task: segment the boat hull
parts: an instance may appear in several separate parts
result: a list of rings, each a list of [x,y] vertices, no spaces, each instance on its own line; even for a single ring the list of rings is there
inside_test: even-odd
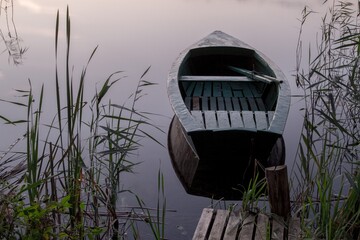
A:
[[[242,198],[242,192],[247,186],[254,175],[259,174],[260,179],[264,174],[262,168],[284,164],[285,158],[285,145],[282,136],[275,136],[271,139],[262,137],[256,140],[256,134],[252,133],[246,133],[239,131],[231,131],[215,133],[203,135],[203,133],[196,136],[190,136],[185,133],[177,117],[174,117],[170,125],[168,139],[168,147],[173,167],[180,181],[188,193],[216,199],[220,199],[237,200]],[[196,141],[196,146],[201,146],[202,149],[194,150],[192,141]]]

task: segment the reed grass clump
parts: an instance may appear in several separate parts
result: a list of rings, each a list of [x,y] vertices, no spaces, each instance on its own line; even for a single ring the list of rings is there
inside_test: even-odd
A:
[[[313,48],[303,51],[303,42],[300,34],[297,50],[297,65],[296,84],[304,92],[303,105],[304,122],[297,157],[297,161],[293,176],[293,182],[295,197],[295,211],[302,219],[305,237],[320,239],[359,239],[360,227],[359,163],[359,133],[360,100],[359,96],[360,78],[359,64],[360,54],[360,31],[356,7],[349,1],[334,1],[322,19],[321,34],[317,40],[315,54]],[[301,34],[309,15],[314,13],[305,7],[301,24]],[[307,53],[308,63],[301,63],[302,55]]]
[[[143,73],[134,92],[130,97],[130,106],[113,102],[108,96],[110,91],[122,77],[121,72],[115,72],[109,75],[91,99],[85,99],[87,68],[97,50],[97,46],[93,51],[78,78],[74,76],[73,69],[70,65],[71,29],[69,9],[67,9],[65,29],[66,33],[65,70],[59,69],[59,38],[60,26],[59,11],[57,14],[55,32],[55,78],[54,107],[56,114],[49,123],[45,123],[46,111],[44,104],[46,87],[42,86],[39,93],[35,93],[30,79],[28,90],[18,90],[24,101],[1,100],[1,102],[23,110],[26,117],[16,120],[12,120],[4,115],[0,116],[5,123],[21,127],[25,125],[25,134],[4,152],[0,159],[0,239],[122,239],[132,229],[133,221],[148,219],[151,214],[149,209],[144,213],[136,212],[136,209],[121,210],[118,205],[119,193],[132,191],[122,188],[121,177],[123,173],[131,173],[136,163],[132,162],[130,156],[140,147],[139,140],[145,136],[157,141],[142,128],[148,126],[161,130],[151,123],[148,114],[136,110],[136,104],[144,95],[144,89],[155,84],[144,79],[149,69]],[[13,151],[14,145],[25,142],[25,151]],[[164,235],[164,230],[159,227],[155,230],[159,237]],[[65,91],[61,91],[61,84],[65,85]],[[164,208],[161,217],[166,218]],[[146,210],[145,206],[141,204],[141,209]],[[156,224],[150,224],[152,230]]]

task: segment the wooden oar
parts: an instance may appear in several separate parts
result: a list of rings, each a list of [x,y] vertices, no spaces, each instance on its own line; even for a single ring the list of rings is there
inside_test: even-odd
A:
[[[245,75],[245,76],[257,81],[260,81],[268,83],[274,82],[278,83],[282,83],[283,81],[273,77],[263,74],[252,71],[251,71],[244,69],[231,66],[228,66],[230,69],[241,74]]]

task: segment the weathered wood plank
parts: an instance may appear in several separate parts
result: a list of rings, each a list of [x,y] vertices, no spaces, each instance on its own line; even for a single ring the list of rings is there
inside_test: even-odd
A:
[[[254,98],[252,97],[248,97],[247,99],[249,103],[250,107],[250,110],[254,111],[258,111],[258,108]]]
[[[232,96],[232,91],[229,83],[227,82],[223,82],[222,85],[223,96],[226,97],[232,97],[233,95]]]
[[[242,224],[238,239],[253,239],[253,232],[255,225],[255,215],[248,215],[244,220]]]
[[[260,97],[261,95],[257,89],[253,84],[249,83],[248,85],[250,90],[252,93],[254,97]]]
[[[217,102],[218,106],[217,104],[217,110],[225,110],[225,106],[224,99],[223,97],[217,97]]]
[[[232,100],[233,110],[238,111],[242,110],[241,109],[239,101],[239,98],[235,97],[232,97],[231,100]]]
[[[217,114],[218,124],[219,128],[230,128],[230,123],[229,116],[227,111],[217,111],[216,114]]]
[[[208,97],[202,97],[201,100],[202,110],[204,111],[209,110],[209,108]]]
[[[254,114],[255,115],[256,127],[259,130],[266,130],[268,128],[267,117],[265,112],[261,111],[255,111]]]
[[[272,219],[272,226],[271,239],[276,240],[283,240],[284,238],[284,230],[285,230],[284,226],[284,222],[283,218],[279,218],[281,219]]]
[[[210,97],[210,109],[208,110],[213,110],[213,111],[217,110],[217,101],[216,97]]]
[[[271,209],[271,212],[277,215],[283,217],[286,221],[290,217],[291,213],[290,204],[290,198],[288,181],[287,166],[285,165],[281,165],[279,166],[269,167],[265,169],[265,174],[268,188],[269,196],[269,201]]]
[[[244,111],[245,109],[245,111],[250,110],[248,103],[246,99],[247,98],[240,97],[239,100],[241,105],[241,109]]]
[[[301,225],[300,218],[291,218],[289,222],[288,240],[295,240],[302,239],[301,236]]]
[[[248,88],[250,87],[248,86],[252,84],[247,84],[246,85],[243,89],[244,96],[247,97],[254,97],[252,91]]]
[[[256,226],[255,235],[255,239],[268,239],[266,238],[267,230],[268,226],[269,228],[269,224],[268,217],[265,215],[260,213],[260,214],[257,215],[256,220]]]
[[[283,218],[278,216],[274,216],[270,220],[267,215],[260,213],[256,215],[248,213],[244,220],[239,212],[231,212],[227,210],[216,210],[205,208],[203,211],[192,240],[205,239],[210,239],[214,240],[221,239],[225,240],[246,239],[251,239],[260,240],[267,239],[270,235],[270,239],[279,240],[287,239],[292,240],[296,240],[301,238],[300,218],[293,218],[289,219],[289,224],[287,227]],[[288,228],[288,235],[284,236],[287,234],[286,228]]]
[[[214,97],[218,97],[222,96],[221,87],[221,83],[219,82],[214,82],[213,85],[213,95]]]
[[[227,97],[224,98],[225,103],[225,107],[227,111],[231,111],[233,110],[232,99],[233,98]]]
[[[206,239],[209,230],[210,224],[211,223],[214,212],[214,210],[213,209],[205,208],[202,213],[196,229],[193,238],[193,240],[197,240]]]
[[[202,96],[203,94],[204,83],[202,82],[198,82],[197,81],[196,86],[194,90],[193,96]]]
[[[189,83],[191,84],[186,84],[186,87],[184,88],[186,93],[186,96],[192,96],[192,94],[194,90],[196,83],[194,82]],[[185,87],[185,82],[184,85]]]
[[[229,111],[230,121],[231,127],[234,128],[243,128],[244,126],[240,113],[241,112],[235,111]]]
[[[203,96],[208,97],[212,96],[212,82],[205,82],[204,85],[204,89]]]
[[[239,83],[241,82],[231,82],[230,84],[233,91],[240,91],[242,88],[241,84]]]
[[[233,93],[234,97],[244,97],[244,95],[242,91],[243,90],[233,90]]]
[[[200,97],[196,97],[198,96],[192,98],[192,110],[200,110]]]
[[[258,98],[255,98],[257,104],[260,111],[266,111],[266,108],[264,103],[261,97],[256,97]]]
[[[249,82],[253,81],[253,80],[245,76],[203,76],[189,75],[185,75],[180,77],[179,81],[231,81],[229,82],[236,81],[240,81]]]
[[[244,126],[245,128],[256,129],[255,120],[254,122],[253,112],[251,111],[242,111],[242,115]]]
[[[198,123],[202,126],[204,126],[204,124],[203,115],[201,111],[191,111],[191,114]]]
[[[227,221],[229,215],[229,211],[220,209],[219,208],[216,212],[214,223],[213,223],[209,238],[207,239],[212,240],[218,240],[222,238],[222,235],[225,229]]]
[[[242,221],[242,219],[239,213],[231,212],[230,213],[227,226],[226,227],[224,235],[223,240],[232,240],[236,239],[236,236],[241,225]]]
[[[208,129],[214,129],[218,127],[217,121],[216,120],[215,111],[204,111],[205,125],[207,130]]]

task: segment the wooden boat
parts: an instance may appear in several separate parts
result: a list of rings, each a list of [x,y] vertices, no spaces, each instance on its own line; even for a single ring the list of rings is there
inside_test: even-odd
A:
[[[231,153],[239,148],[253,148],[255,152],[264,152],[266,156],[284,130],[290,105],[290,91],[288,83],[283,73],[272,61],[260,52],[239,40],[220,31],[216,31],[183,51],[172,65],[168,79],[168,96],[175,115],[181,125],[183,134],[192,150],[199,158],[212,156],[216,155],[220,157],[223,152]]]

